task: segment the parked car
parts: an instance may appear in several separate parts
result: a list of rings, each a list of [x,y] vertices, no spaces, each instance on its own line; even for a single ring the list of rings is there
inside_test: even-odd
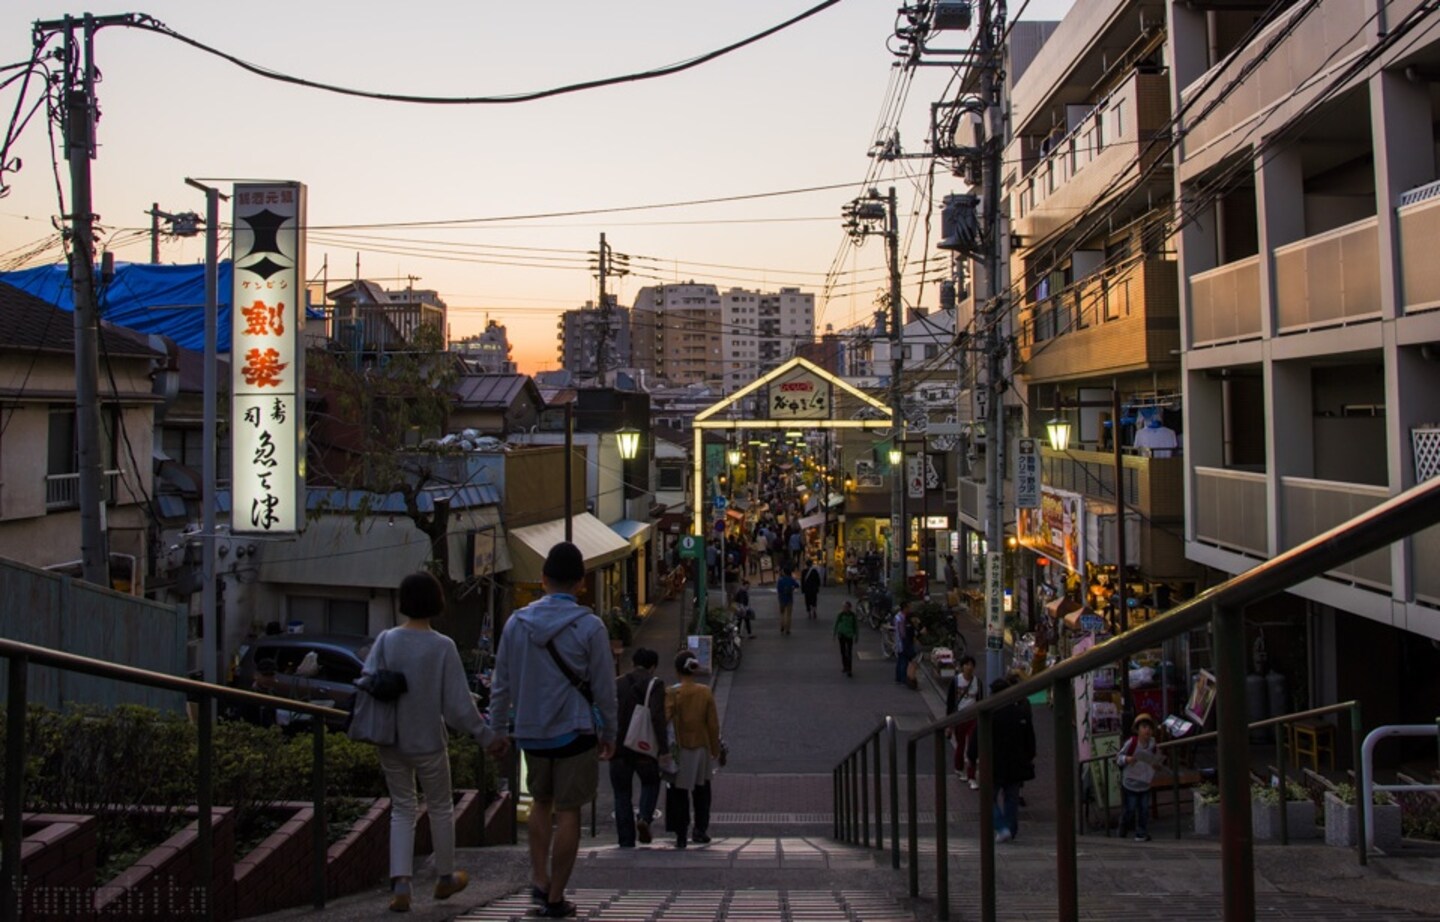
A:
[[[350,708],[355,690],[353,683],[359,677],[374,639],[366,636],[335,634],[276,634],[249,640],[240,647],[233,685],[240,688],[260,690],[277,696],[325,704],[345,710]],[[239,708],[234,716],[260,723],[289,725],[291,716],[287,713],[268,714],[257,708]],[[333,719],[331,725],[343,726],[344,720]]]

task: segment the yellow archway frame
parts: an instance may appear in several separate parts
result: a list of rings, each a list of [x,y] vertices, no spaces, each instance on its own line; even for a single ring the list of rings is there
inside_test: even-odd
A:
[[[804,358],[795,357],[722,400],[701,411],[694,417],[693,502],[692,534],[704,535],[704,461],[703,434],[705,430],[767,429],[793,429],[801,427],[820,429],[895,429],[897,423],[892,408]],[[796,416],[753,418],[714,418],[742,399],[775,382],[803,378],[816,378],[832,387],[825,417]],[[834,397],[838,393],[846,394],[885,414],[885,418],[869,419],[834,419]]]

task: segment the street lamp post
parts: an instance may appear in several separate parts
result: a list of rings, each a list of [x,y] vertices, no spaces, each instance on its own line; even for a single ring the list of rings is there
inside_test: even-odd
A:
[[[1079,401],[1065,405],[1081,408],[1109,407],[1111,411],[1111,438],[1113,454],[1113,476],[1116,511],[1116,583],[1114,597],[1117,610],[1117,632],[1122,635],[1128,631],[1129,588],[1126,576],[1127,553],[1123,457],[1121,437],[1119,383],[1115,381],[1112,386],[1111,401]],[[1122,733],[1129,733],[1133,710],[1129,682],[1129,660],[1121,663],[1120,676]],[[1047,423],[1046,428],[1049,442],[1053,450],[1063,454],[1068,446],[1071,425],[1064,418],[1056,418]]]
[[[908,491],[907,474],[905,470],[905,458],[902,439],[897,438],[895,446],[888,451],[893,475],[901,485],[898,492],[899,500],[899,518],[898,529],[892,529],[892,540],[898,541],[899,576],[900,584],[904,587],[907,574],[908,527],[906,505],[906,495]],[[900,535],[893,534],[898,530]]]

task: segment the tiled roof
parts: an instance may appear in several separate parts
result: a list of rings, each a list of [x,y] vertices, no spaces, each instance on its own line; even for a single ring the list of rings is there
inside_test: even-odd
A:
[[[75,349],[73,313],[55,307],[43,300],[9,284],[0,282],[0,348],[73,354]],[[147,345],[143,336],[128,330],[101,325],[101,355],[150,358],[161,355]]]
[[[458,404],[467,408],[483,407],[510,408],[530,381],[527,375],[469,375],[461,377],[456,385],[455,396]]]

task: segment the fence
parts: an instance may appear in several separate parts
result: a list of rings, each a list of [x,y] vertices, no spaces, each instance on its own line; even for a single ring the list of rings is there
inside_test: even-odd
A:
[[[911,896],[919,896],[916,797],[917,743],[934,736],[937,762],[936,805],[937,917],[949,919],[949,869],[944,734],[964,720],[976,719],[980,760],[980,804],[993,804],[993,722],[996,711],[1038,692],[1050,692],[1053,700],[1056,809],[1056,876],[1060,919],[1078,920],[1076,756],[1074,679],[1127,658],[1208,623],[1213,627],[1217,701],[1218,782],[1221,810],[1221,870],[1225,921],[1253,920],[1255,913],[1254,865],[1246,711],[1246,646],[1243,609],[1440,522],[1440,483],[1439,479],[1420,484],[1360,515],[1205,592],[1145,624],[983,700],[974,709],[936,721],[908,735],[906,769],[910,808],[909,855]],[[979,837],[982,921],[997,919],[994,826],[991,810],[979,810]],[[856,755],[878,738],[879,728],[837,765],[835,777],[848,779],[855,768]],[[854,825],[853,815],[837,813],[836,833]],[[892,825],[900,807],[892,780]],[[848,802],[836,794],[837,811],[844,812]]]

